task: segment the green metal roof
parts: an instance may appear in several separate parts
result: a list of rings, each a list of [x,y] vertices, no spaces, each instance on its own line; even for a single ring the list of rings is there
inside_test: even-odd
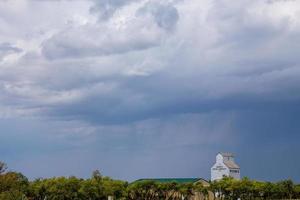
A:
[[[153,181],[161,183],[170,183],[174,182],[179,183],[194,183],[199,181],[202,180],[207,182],[207,181],[201,178],[151,178],[147,179],[139,179],[133,182],[148,181]]]

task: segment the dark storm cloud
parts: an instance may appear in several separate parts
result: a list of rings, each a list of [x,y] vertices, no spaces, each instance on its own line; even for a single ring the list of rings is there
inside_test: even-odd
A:
[[[48,101],[43,102],[43,93],[53,94],[53,106],[51,100],[47,114],[68,119],[80,118],[91,122],[102,123],[123,123],[158,117],[166,115],[194,112],[203,112],[218,109],[232,110],[241,109],[247,105],[259,105],[261,99],[271,103],[275,102],[298,101],[299,96],[296,92],[299,88],[299,60],[298,56],[299,48],[297,30],[294,26],[292,18],[280,17],[274,20],[265,13],[253,13],[251,9],[257,9],[260,4],[249,2],[249,8],[237,3],[234,7],[230,7],[225,0],[208,8],[208,12],[203,21],[196,19],[190,23],[190,18],[179,17],[180,13],[172,3],[163,4],[154,1],[142,4],[132,11],[131,16],[141,17],[142,21],[136,19],[125,24],[124,29],[113,29],[103,23],[68,26],[63,30],[42,42],[42,53],[51,60],[62,59],[75,59],[69,63],[56,61],[52,67],[50,62],[43,70],[47,72],[41,79],[38,75],[34,77],[34,81],[23,80],[18,83],[3,83],[3,88],[11,93],[15,92],[19,96],[26,94],[30,99],[30,91],[36,100],[32,101],[47,107]],[[114,1],[109,3],[117,9],[128,4],[124,1]],[[172,30],[177,24],[180,29],[185,24],[186,28],[162,33],[161,29]],[[261,4],[265,9],[270,9],[270,5]],[[44,83],[42,78],[47,78],[49,82]],[[210,29],[215,36],[210,38]],[[101,1],[105,6],[109,2]],[[208,26],[212,26],[209,30],[204,29]],[[181,11],[182,16],[187,12]]]
[[[300,149],[298,144],[300,127],[299,127],[298,122],[300,118],[299,111],[299,102],[296,103],[280,104],[270,109],[266,108],[254,109],[250,109],[239,113],[236,117],[236,129],[240,133],[238,141],[240,141],[237,148],[242,156],[239,161],[244,165],[243,174],[250,177],[261,180],[267,180],[271,181],[289,178],[299,182],[299,171],[300,163],[299,159],[292,159]],[[286,169],[285,173],[281,173],[280,170],[274,167],[274,163],[283,163]],[[254,162],[257,164],[250,164]]]

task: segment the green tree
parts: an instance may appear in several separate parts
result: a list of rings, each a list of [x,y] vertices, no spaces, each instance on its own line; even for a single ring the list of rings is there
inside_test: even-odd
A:
[[[3,200],[15,200],[24,199],[25,195],[26,195],[29,183],[28,180],[23,174],[15,172],[6,172],[8,173],[2,174],[0,176],[0,199]]]
[[[96,171],[93,171],[92,175],[92,179],[101,180],[102,179],[102,175],[99,170],[94,170]]]
[[[294,184],[292,180],[286,180],[278,182],[278,185],[283,198],[287,198],[292,199],[293,195],[295,192],[294,188]]]
[[[299,199],[300,197],[300,185],[295,185],[294,191],[295,189],[295,194],[294,194],[296,199]]]
[[[150,180],[146,180],[144,181],[139,181],[135,183],[129,185],[127,189],[127,198],[130,200],[159,200],[159,196],[160,188],[158,183],[154,181]]]
[[[118,199],[125,197],[126,195],[125,191],[128,184],[126,182],[117,180],[113,180],[107,177],[106,176],[103,180],[103,184],[104,194],[105,197],[112,196]]]
[[[185,184],[180,184],[180,188],[179,193],[182,198],[182,199],[187,200],[191,198],[195,193],[194,194],[195,189],[194,185],[191,183],[187,183]]]
[[[160,183],[159,186],[159,199],[163,199],[168,200],[176,199],[179,195],[180,191],[180,185],[178,183],[174,182],[171,182],[167,183]]]
[[[81,195],[84,199],[91,200],[103,199],[104,197],[103,188],[102,190],[102,185],[101,185],[94,179],[90,179],[82,181],[81,186],[79,191]]]
[[[47,194],[47,189],[45,183],[45,181],[41,179],[37,179],[31,182],[30,182],[28,190],[28,195],[29,199],[34,200],[44,200],[46,198]]]

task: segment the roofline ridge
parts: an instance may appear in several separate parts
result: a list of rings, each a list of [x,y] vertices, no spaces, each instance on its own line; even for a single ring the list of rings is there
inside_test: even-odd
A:
[[[226,154],[231,156],[234,157],[235,157],[235,154],[230,152],[221,152],[221,151],[216,154],[218,155],[219,154],[223,155],[227,155]]]

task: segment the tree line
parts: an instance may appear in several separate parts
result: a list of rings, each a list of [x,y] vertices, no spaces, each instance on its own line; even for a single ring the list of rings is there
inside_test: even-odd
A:
[[[244,178],[240,180],[236,180],[230,177],[224,177],[222,180],[216,181],[210,183],[209,190],[213,193],[215,198],[222,200],[234,200],[238,199],[247,200],[259,200],[282,199],[300,199],[300,184],[294,184],[292,180],[285,180],[274,183],[270,182],[257,181],[248,179],[249,178]]]
[[[210,182],[208,186],[204,186],[201,182],[191,183],[175,183],[177,182],[162,183],[152,180],[137,181],[129,184],[128,182],[118,180],[114,180],[108,177],[102,176],[98,170],[93,172],[91,178],[86,179],[78,178],[73,176],[69,177],[58,177],[43,179],[38,179],[30,181],[22,174],[18,172],[7,171],[7,167],[4,163],[0,162],[0,200],[107,200],[108,196],[112,196],[115,200],[175,200],[190,199],[196,194],[201,196],[204,200],[212,199],[217,200],[235,200],[239,199],[252,200],[285,199],[300,199],[300,185],[295,184],[290,180],[279,181],[275,183],[250,180],[246,178],[238,180],[226,177],[219,181]]]

